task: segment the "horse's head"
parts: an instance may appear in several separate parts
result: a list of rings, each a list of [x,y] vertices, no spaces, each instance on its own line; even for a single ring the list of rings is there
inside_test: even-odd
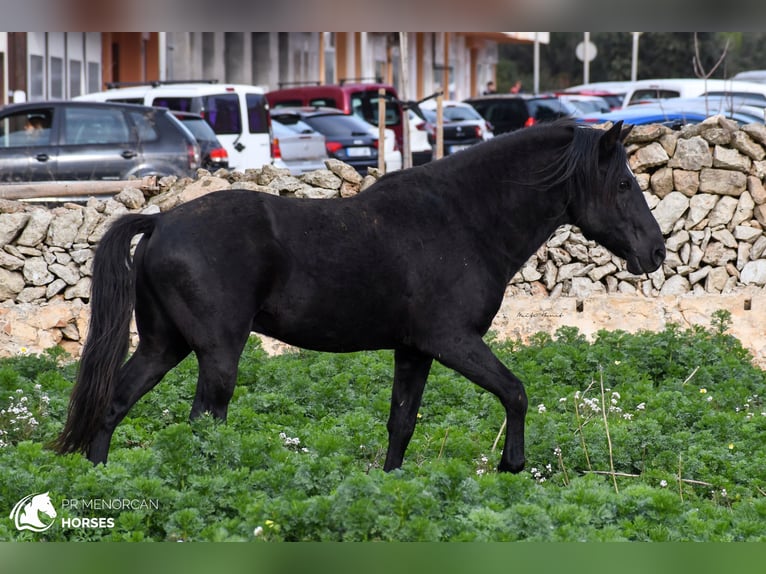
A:
[[[592,188],[579,192],[577,200],[571,201],[569,207],[571,220],[582,230],[585,236],[598,242],[618,256],[626,260],[628,270],[633,274],[649,273],[655,270],[663,263],[665,256],[664,240],[659,226],[648,206],[634,175],[629,167],[623,143],[632,126],[623,128],[622,122],[618,122],[612,128],[597,135],[597,175],[586,178]]]
[[[41,494],[39,494],[33,497],[31,501],[31,509],[38,512],[42,512],[51,518],[51,519],[56,518],[57,514],[49,495],[49,491]]]

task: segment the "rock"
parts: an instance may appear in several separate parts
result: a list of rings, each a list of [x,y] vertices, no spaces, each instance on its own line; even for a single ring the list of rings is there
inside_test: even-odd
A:
[[[134,187],[126,187],[113,198],[117,201],[123,204],[129,209],[133,210],[141,208],[146,202],[143,192],[141,190]]]
[[[69,285],[75,285],[80,279],[80,274],[78,269],[74,264],[70,265],[64,265],[57,263],[49,265],[49,271],[58,277],[62,279]]]
[[[657,142],[653,142],[641,148],[629,158],[629,164],[632,170],[636,172],[640,172],[645,171],[650,168],[661,166],[666,164],[670,158],[662,146]]]
[[[67,286],[67,282],[60,278],[58,278],[48,284],[46,289],[45,296],[48,299],[50,299],[59,293]]]
[[[225,179],[217,177],[211,175],[207,175],[193,182],[185,187],[178,195],[180,201],[184,203],[211,193],[231,188],[229,182]]]
[[[672,251],[679,251],[682,245],[690,240],[690,236],[687,230],[680,230],[674,234],[665,241],[666,248]]]
[[[262,185],[254,181],[244,180],[238,180],[230,184],[230,190],[242,190],[265,193],[273,195],[279,195],[279,191],[271,187]]]
[[[521,274],[524,280],[531,283],[532,282],[537,281],[543,277],[543,274],[538,271],[534,265],[526,265],[521,269]]]
[[[766,190],[760,178],[750,175],[747,179],[747,190],[750,194],[755,204],[760,205],[766,203]]]
[[[580,262],[563,265],[559,267],[558,276],[558,282],[562,282],[568,279],[572,279],[574,277],[580,277],[585,275],[596,266],[592,264],[586,265]]]
[[[763,231],[749,226],[739,225],[734,228],[734,238],[739,241],[743,241],[748,243],[752,243],[759,237],[763,235]]]
[[[755,207],[753,213],[755,217],[759,224],[766,227],[766,204],[762,204]]]
[[[290,176],[290,170],[285,168],[279,168],[268,164],[255,171],[254,178],[257,183],[268,187],[275,178]]]
[[[33,257],[26,260],[22,272],[26,282],[34,286],[40,286],[45,285],[53,281],[54,277],[48,269],[48,265],[42,257]]]
[[[67,288],[64,293],[64,298],[67,300],[78,298],[83,299],[90,299],[91,281],[90,277],[84,277],[74,285]]]
[[[736,130],[732,135],[731,145],[737,150],[752,160],[762,160],[766,155],[766,153],[763,148],[750,137],[746,131]]]
[[[606,291],[605,287],[599,282],[594,282],[586,277],[573,277],[570,291],[570,295],[579,299],[586,299],[597,293],[605,293]]]
[[[343,198],[351,197],[357,195],[360,190],[360,183],[354,183],[344,180],[343,180],[340,187],[340,196]]]
[[[680,275],[673,275],[666,280],[660,291],[660,296],[676,296],[683,295],[689,292],[691,285],[688,279]]]
[[[16,301],[20,303],[30,303],[37,300],[43,300],[46,294],[46,288],[41,286],[39,287],[26,287],[16,296]]]
[[[704,252],[702,260],[703,262],[711,265],[722,266],[729,262],[729,261],[736,260],[737,255],[735,250],[726,248],[721,242],[710,242]]]
[[[751,165],[751,159],[735,149],[733,149],[716,145],[714,149],[713,158],[713,167],[728,170],[735,170],[747,174]]]
[[[737,198],[726,196],[720,198],[715,207],[710,213],[708,225],[709,228],[714,228],[720,225],[728,225],[733,216],[738,204]]]
[[[712,267],[708,273],[705,284],[705,291],[709,293],[720,293],[723,289],[729,277],[729,275],[725,267]]]
[[[16,244],[34,247],[42,243],[47,236],[48,228],[53,218],[53,214],[47,210],[38,209],[31,212],[26,225],[23,231],[16,241]]]
[[[328,170],[343,180],[351,183],[359,185],[362,183],[363,179],[357,170],[351,166],[334,158],[325,160],[325,165]]]
[[[747,262],[744,266],[740,275],[740,281],[746,285],[753,284],[761,286],[766,285],[766,259],[757,259],[759,260]]]
[[[725,228],[716,230],[712,233],[712,237],[728,248],[736,249],[738,244],[733,234]]]
[[[750,254],[752,250],[752,245],[748,243],[743,242],[738,245],[737,251],[737,255],[736,268],[741,271],[750,258]]]
[[[689,281],[691,285],[693,285],[699,282],[703,279],[706,278],[712,267],[706,266],[694,271],[690,272],[688,276]]]
[[[309,172],[300,176],[300,180],[313,187],[319,187],[325,189],[339,191],[342,181],[343,180],[330,170],[328,169]]]
[[[616,265],[610,261],[606,264],[595,268],[588,272],[588,277],[593,281],[601,281],[604,277],[614,273],[617,269]]]
[[[745,174],[741,172],[724,169],[704,168],[700,171],[700,182],[699,191],[705,193],[715,193],[721,195],[739,196],[744,192],[747,184],[747,178]]]
[[[747,134],[752,140],[766,146],[766,126],[762,124],[751,124],[745,125],[741,127],[741,131]]]
[[[0,268],[0,300],[14,299],[25,287],[25,280],[22,274],[18,272]]]
[[[685,213],[689,206],[690,202],[689,198],[678,192],[672,192],[663,198],[653,211],[654,216],[658,223],[663,234],[667,234],[672,231],[678,219]]]
[[[672,168],[678,168],[689,171],[699,171],[704,168],[712,167],[713,161],[708,142],[703,138],[699,136],[695,136],[687,139],[680,138],[677,142],[674,157],[668,162],[668,166]]]
[[[682,193],[688,197],[692,197],[696,194],[699,187],[699,172],[695,171],[690,171],[679,169],[672,169],[673,181],[673,187],[678,191]]]
[[[710,212],[715,206],[718,201],[718,195],[700,193],[691,197],[689,205],[689,213],[687,217],[686,228],[691,229],[702,221]]]
[[[17,213],[4,213],[0,214],[0,247],[1,247],[9,243],[18,237],[26,225],[31,215],[27,213],[15,212]]]
[[[743,222],[748,221],[753,217],[755,204],[749,192],[745,191],[740,196],[737,206],[727,227],[731,230]]]
[[[2,268],[13,271],[20,270],[24,264],[24,257],[16,257],[12,255],[4,250],[0,250],[0,268]]]
[[[750,258],[754,260],[760,259],[766,250],[766,236],[761,236],[756,240],[751,249]]]
[[[673,169],[666,167],[661,167],[652,174],[650,180],[650,186],[655,195],[661,199],[670,193],[674,188],[674,184]]]
[[[46,242],[48,245],[60,247],[67,249],[71,247],[77,238],[78,232],[83,221],[83,210],[64,209],[58,212],[54,211],[54,216],[48,228]]]

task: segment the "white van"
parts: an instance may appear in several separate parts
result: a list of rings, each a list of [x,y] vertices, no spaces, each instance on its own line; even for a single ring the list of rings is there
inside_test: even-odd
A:
[[[766,85],[753,82],[715,79],[694,79],[661,79],[641,80],[634,83],[626,90],[623,107],[643,102],[678,97],[698,97],[703,95],[740,97],[762,103],[766,108]]]
[[[155,82],[127,87],[118,87],[73,98],[81,100],[135,103],[181,111],[200,113],[212,127],[228,154],[230,169],[242,171],[248,168],[257,168],[273,162],[271,143],[271,122],[264,90],[254,86],[235,84],[222,84],[212,81],[183,83],[165,82]]]

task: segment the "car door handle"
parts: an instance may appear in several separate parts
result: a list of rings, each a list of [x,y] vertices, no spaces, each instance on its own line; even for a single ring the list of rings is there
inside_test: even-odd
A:
[[[126,159],[131,159],[137,156],[136,152],[132,150],[124,150],[121,154],[122,157]]]
[[[45,162],[49,160],[50,158],[49,154],[44,153],[40,153],[35,156],[35,159],[40,162]]]

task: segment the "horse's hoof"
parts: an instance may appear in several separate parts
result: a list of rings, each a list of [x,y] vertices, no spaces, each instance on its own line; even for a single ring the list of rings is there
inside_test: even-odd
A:
[[[523,458],[521,461],[515,462],[508,462],[501,460],[498,466],[498,472],[508,472],[516,474],[520,472],[524,469],[525,464],[525,460]]]

